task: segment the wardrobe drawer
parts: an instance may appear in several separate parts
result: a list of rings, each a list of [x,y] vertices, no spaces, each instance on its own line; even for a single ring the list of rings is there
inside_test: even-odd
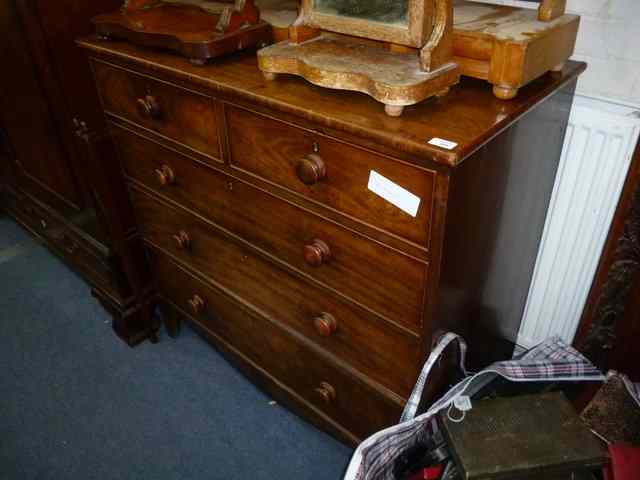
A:
[[[186,208],[195,210],[209,219],[354,300],[388,318],[419,331],[427,271],[427,264],[358,234],[308,211],[154,143],[115,127],[116,139],[127,175]]]
[[[337,365],[296,336],[286,332],[283,328],[244,307],[219,290],[200,281],[156,251],[153,257],[161,294],[202,326],[219,337],[251,361],[294,392],[312,407],[326,415],[361,439],[376,431],[396,423],[401,413],[401,403],[384,395],[359,377]]]
[[[265,116],[234,107],[226,108],[232,165],[344,213],[365,223],[386,230],[427,248],[430,233],[435,173],[344,143],[310,131],[301,129]],[[372,170],[421,199],[415,218],[367,188]]]
[[[114,279],[107,259],[96,251],[96,247],[91,245],[87,240],[83,238],[47,208],[43,207],[25,195],[16,196],[7,194],[8,208],[16,217],[22,223],[35,234],[39,236],[45,241],[47,246],[70,263],[92,283],[108,291],[112,291]]]
[[[350,305],[329,292],[292,274],[285,268],[276,266],[253,251],[197,218],[151,198],[148,194],[132,189],[133,205],[145,240],[169,253],[196,271],[237,295],[263,313],[292,327],[309,339],[401,396],[408,397],[417,376],[420,357],[420,343],[418,338],[369,314],[365,311]]]
[[[104,109],[107,113],[120,117],[198,151],[203,154],[215,159],[221,158],[214,99],[207,96],[113,66],[94,60],[93,65],[96,81]]]

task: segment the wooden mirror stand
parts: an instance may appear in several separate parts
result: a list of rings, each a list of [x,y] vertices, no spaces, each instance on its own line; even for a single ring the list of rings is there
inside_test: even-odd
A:
[[[400,116],[405,106],[415,104],[430,97],[446,95],[450,86],[457,83],[460,75],[458,66],[452,60],[452,45],[453,11],[452,0],[409,1],[406,27],[345,16],[323,14],[314,7],[314,0],[303,0],[299,17],[291,27],[289,39],[258,51],[259,66],[267,80],[274,80],[278,74],[296,74],[317,85],[329,88],[363,92],[384,104],[386,113],[391,116]]]
[[[215,2],[202,0],[167,1],[157,0],[128,0],[119,11],[96,16],[92,20],[98,34],[102,39],[122,38],[138,45],[171,49],[189,58],[192,63],[202,65],[208,60],[230,52],[258,45],[268,44],[271,40],[271,27],[265,22],[260,20],[260,13],[253,0],[219,1]]]

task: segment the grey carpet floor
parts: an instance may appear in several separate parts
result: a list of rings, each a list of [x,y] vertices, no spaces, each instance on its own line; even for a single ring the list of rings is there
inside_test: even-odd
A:
[[[13,222],[0,215],[0,480],[49,479],[63,480],[80,479],[340,479],[353,451],[279,406],[270,404],[270,399],[230,366],[212,347],[186,327],[176,341],[163,336],[159,345],[145,343],[132,350],[116,338],[111,329],[108,315],[90,295],[88,285]]]

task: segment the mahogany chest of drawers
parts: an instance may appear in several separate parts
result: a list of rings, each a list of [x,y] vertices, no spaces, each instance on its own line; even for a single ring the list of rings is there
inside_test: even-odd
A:
[[[175,329],[175,318],[188,318],[201,332],[270,394],[343,440],[353,443],[397,420],[438,330],[451,329],[467,335],[472,346],[499,357],[499,339],[514,340],[523,310],[561,150],[576,78],[585,65],[570,63],[560,75],[544,77],[523,89],[517,99],[507,102],[495,99],[488,84],[466,80],[446,98],[409,108],[401,119],[389,118],[365,95],[319,89],[294,77],[267,83],[263,80],[250,51],[200,68],[170,54],[138,48],[121,42],[89,39],[79,42],[87,50],[117,154],[101,161],[120,164],[138,229],[128,234],[142,237],[169,328]],[[453,142],[450,150],[428,143],[434,138]]]

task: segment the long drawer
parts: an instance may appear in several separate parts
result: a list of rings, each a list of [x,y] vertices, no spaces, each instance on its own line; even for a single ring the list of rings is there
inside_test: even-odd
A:
[[[232,165],[252,173],[313,200],[345,213],[363,222],[388,231],[423,246],[427,246],[430,232],[435,176],[434,172],[418,168],[398,161],[271,118],[236,107],[227,107],[226,114]],[[367,188],[372,170],[391,182],[417,196],[421,201],[415,217],[404,211]]]
[[[114,278],[106,259],[99,254],[80,234],[76,232],[54,213],[32,200],[27,195],[22,195],[18,198],[11,194],[7,194],[8,208],[16,218],[35,234],[45,240],[48,246],[70,263],[94,285],[96,285],[109,292],[113,291],[114,285]]]
[[[136,215],[146,241],[163,249],[190,267],[231,291],[270,317],[288,324],[314,342],[401,396],[407,397],[417,377],[420,354],[420,346],[418,338],[391,325],[358,308],[351,306],[325,290],[293,275],[284,268],[277,267],[257,254],[201,220],[159,201],[136,189],[132,189],[131,193]]]
[[[188,313],[194,320],[226,342],[277,380],[291,389],[315,409],[323,413],[361,439],[378,430],[396,423],[401,412],[401,404],[387,397],[347,370],[334,363],[296,337],[269,320],[253,313],[217,289],[202,282],[156,251],[153,260],[161,294],[185,313],[191,312],[193,303],[198,304],[197,313]]]
[[[93,68],[99,93],[106,113],[118,116],[193,149],[213,159],[221,159],[220,145],[214,100],[207,96],[113,66],[94,60]]]
[[[179,154],[151,140],[142,138],[116,125],[112,127],[127,176],[183,206],[196,210],[213,221],[290,264],[365,306],[394,321],[419,331],[427,271],[427,264],[358,234],[295,205]]]

